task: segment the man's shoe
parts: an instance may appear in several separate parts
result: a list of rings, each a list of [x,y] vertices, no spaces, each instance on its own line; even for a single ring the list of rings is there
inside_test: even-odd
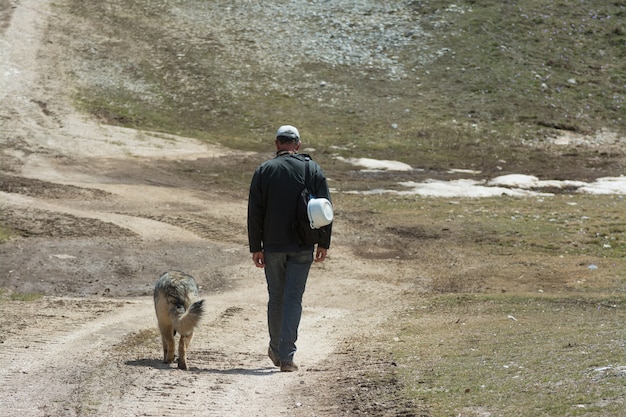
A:
[[[281,362],[280,364],[280,368],[281,372],[293,372],[298,371],[298,367],[294,362],[290,361],[288,362]]]
[[[281,366],[280,359],[278,355],[270,348],[272,347],[268,347],[268,355],[272,362],[273,362],[274,366],[278,367]]]

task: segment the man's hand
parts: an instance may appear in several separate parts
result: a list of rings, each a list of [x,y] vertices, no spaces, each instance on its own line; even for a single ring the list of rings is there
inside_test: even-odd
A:
[[[260,268],[264,268],[265,264],[264,258],[264,254],[261,250],[260,252],[255,252],[252,254],[252,258],[254,263],[256,267]]]
[[[322,262],[326,259],[327,255],[327,250],[328,249],[317,246],[315,257],[315,262]]]

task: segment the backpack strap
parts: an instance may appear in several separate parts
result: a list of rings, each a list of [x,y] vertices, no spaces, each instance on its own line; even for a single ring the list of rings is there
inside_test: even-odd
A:
[[[314,194],[314,191],[311,184],[310,161],[311,160],[307,155],[304,160],[304,172],[305,188],[307,188],[308,189],[310,194]]]

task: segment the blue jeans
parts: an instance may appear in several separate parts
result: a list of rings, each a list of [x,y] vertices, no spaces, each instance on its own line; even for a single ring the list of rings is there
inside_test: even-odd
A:
[[[270,347],[273,351],[278,353],[282,362],[292,361],[296,351],[296,342],[298,335],[298,329],[302,312],[302,300],[310,268],[313,261],[313,252],[308,250],[301,252],[265,252],[265,273],[267,282],[269,298],[267,311],[270,340]]]

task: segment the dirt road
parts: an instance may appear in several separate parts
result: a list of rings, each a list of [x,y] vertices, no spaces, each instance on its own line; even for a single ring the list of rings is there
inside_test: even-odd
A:
[[[1,416],[85,416],[89,415],[148,416],[258,416],[335,415],[337,405],[328,397],[332,383],[347,371],[336,364],[350,337],[373,335],[396,306],[386,302],[403,290],[400,284],[382,283],[376,278],[389,274],[389,267],[380,259],[374,266],[354,257],[342,245],[346,227],[338,222],[329,261],[313,268],[308,285],[297,360],[302,370],[291,374],[277,372],[265,354],[268,342],[265,319],[266,290],[262,271],[254,268],[247,250],[245,230],[246,197],[190,180],[182,168],[220,163],[227,157],[235,164],[242,158],[264,159],[265,155],[244,155],[186,138],[101,125],[78,113],[67,103],[66,86],[54,74],[54,54],[42,52],[50,2],[26,0],[3,4],[0,71],[3,168],[0,196],[3,217],[23,237],[1,245],[0,286],[15,294],[40,293],[46,297],[35,301],[0,301],[0,411]],[[199,279],[209,312],[193,340],[189,354],[190,370],[186,372],[161,363],[160,342],[151,298],[152,284],[162,271],[181,268]]]
[[[319,274],[310,285],[299,345],[302,371],[292,374],[278,373],[265,356],[264,288],[259,279],[231,291],[207,296],[209,315],[194,338],[190,355],[191,369],[185,372],[160,362],[158,339],[151,300],[146,297],[118,299],[84,299],[54,297],[35,303],[21,303],[18,312],[3,311],[3,322],[10,318],[13,325],[4,341],[1,359],[3,383],[2,415],[38,416],[47,415],[171,415],[220,416],[323,415],[332,405],[316,402],[314,394],[318,377],[339,371],[326,362],[342,340],[351,334],[381,323],[385,313],[382,297],[393,295],[394,288],[380,289],[378,285],[368,285],[349,279],[329,290],[329,279],[319,279]],[[379,318],[372,319],[369,307],[375,305]],[[359,294],[358,304],[351,304]],[[355,284],[361,289],[353,291]]]

